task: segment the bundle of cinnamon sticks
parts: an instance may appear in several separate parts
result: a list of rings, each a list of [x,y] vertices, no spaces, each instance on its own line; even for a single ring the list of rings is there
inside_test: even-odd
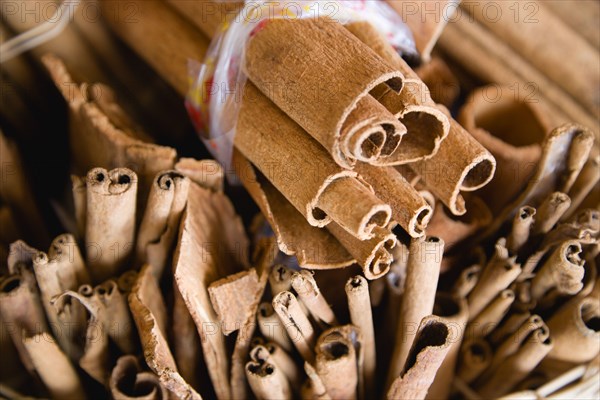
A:
[[[420,59],[413,53],[401,53],[365,18],[302,17],[302,7],[264,19],[245,40],[243,57],[235,61],[245,78],[233,94],[209,88],[210,96],[237,96],[231,156],[224,166],[189,149],[200,143],[184,113],[184,98],[194,86],[194,62],[212,62],[204,57],[234,24],[243,24],[267,5],[216,1],[88,1],[78,4],[69,26],[52,41],[37,45],[30,58],[19,57],[1,65],[12,82],[40,91],[35,97],[12,93],[15,103],[0,120],[3,176],[0,194],[0,352],[0,396],[8,398],[136,398],[301,399],[588,398],[600,394],[600,255],[599,161],[595,70],[576,75],[598,53],[592,32],[568,28],[581,14],[558,17],[559,3],[534,3],[542,25],[553,20],[565,35],[550,49],[539,52],[539,25],[524,31],[505,19],[511,9],[502,6],[497,25],[478,9],[495,7],[490,3],[435,1],[435,24],[417,4],[391,0],[386,12],[397,13],[411,30]],[[55,194],[41,198],[28,145],[20,137],[20,115],[53,95],[67,124],[54,126],[69,157],[60,169],[49,159]],[[32,28],[15,16],[21,4],[5,8],[8,35]],[[512,87],[530,78],[540,85],[539,102]],[[571,43],[579,54],[571,65],[552,66]],[[156,133],[157,127],[168,128],[173,117],[187,119],[174,137]],[[494,57],[472,61],[473,56],[492,49]],[[521,49],[529,49],[535,56],[524,62]],[[98,20],[89,20],[89,6],[98,11]]]

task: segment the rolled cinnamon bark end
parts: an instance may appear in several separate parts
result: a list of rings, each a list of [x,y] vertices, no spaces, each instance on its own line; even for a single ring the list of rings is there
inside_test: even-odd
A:
[[[502,208],[508,201],[512,200],[534,172],[534,168],[541,155],[541,144],[547,133],[552,127],[543,110],[536,103],[529,101],[525,98],[517,96],[511,88],[502,86],[489,86],[474,91],[465,103],[458,116],[458,120],[474,138],[493,154],[497,162],[498,172],[488,186],[482,190],[482,196],[488,203],[491,209],[495,212]]]
[[[358,101],[355,108],[348,116],[342,127],[340,135],[341,150],[352,165],[355,165],[355,160],[370,163],[381,157],[386,157],[393,153],[401,142],[402,137],[407,131],[406,127],[399,122],[397,118],[375,99],[370,95],[366,95]]]
[[[158,377],[153,373],[141,371],[140,366],[135,356],[131,355],[126,355],[119,358],[111,373],[109,383],[109,387],[112,397],[116,400],[167,400],[169,397],[169,392],[160,382]]]
[[[273,399],[280,399],[284,400],[292,398],[289,382],[280,369],[274,364],[267,362],[262,363],[260,362],[251,361],[246,364],[245,372],[248,382],[255,396],[260,400]]]
[[[371,280],[380,278],[388,272],[393,259],[392,250],[397,245],[397,238],[392,232],[386,229],[378,228],[374,230],[374,236],[372,239],[361,241],[350,234],[335,223],[331,223],[326,227],[333,235],[350,253],[362,268],[366,278]]]
[[[372,93],[388,110],[394,114],[405,127],[407,131],[396,151],[389,156],[376,160],[371,164],[384,166],[391,165],[402,165],[430,158],[437,153],[443,141],[449,133],[450,125],[448,118],[444,113],[431,104],[421,104],[423,97],[427,103],[427,94],[409,95],[403,94],[412,86],[416,86],[419,93],[426,91],[422,82],[418,81],[412,82],[406,84],[402,92],[398,94],[388,90],[382,94],[376,92]]]
[[[367,240],[373,238],[373,229],[386,227],[391,218],[392,211],[390,206],[377,198],[370,188],[363,184],[357,179],[352,177],[336,179],[326,187],[317,201],[316,206],[349,233],[361,240]]]
[[[585,261],[582,257],[582,248],[580,243],[574,240],[570,240],[563,243],[554,251],[542,267],[536,274],[532,281],[531,288],[531,293],[532,299],[537,300],[541,299],[550,289],[555,288],[560,294],[569,295],[574,295],[580,291],[583,287],[583,280],[585,273],[584,265]]]
[[[518,277],[522,270],[520,264],[516,263],[516,257],[509,257],[505,239],[501,237],[496,244],[495,253],[482,272],[478,282],[468,296],[469,310],[469,314],[471,319],[478,315],[501,291],[505,289]]]
[[[376,196],[390,206],[392,210],[392,219],[398,223],[412,237],[422,237],[433,212],[432,208],[427,202],[402,175],[399,171],[391,167],[378,168],[370,165],[362,164],[358,164],[355,169],[360,175],[371,184],[375,192]]]
[[[358,375],[357,364],[358,355],[355,350],[353,343],[340,327],[336,327],[325,331],[319,338],[316,345],[316,356],[315,367],[316,371],[321,378],[328,394],[334,399],[355,399],[359,379]]]
[[[466,213],[465,202],[459,191],[474,191],[486,185],[494,176],[496,165],[494,157],[465,130],[455,121],[451,119],[451,127],[448,136],[442,143],[438,152],[430,159],[417,162],[410,166],[420,175],[430,191],[436,195],[448,208],[455,215],[462,215]]]
[[[478,393],[485,398],[496,398],[509,392],[533,370],[548,354],[554,346],[553,340],[548,336],[548,331],[543,328],[539,328],[533,332],[526,339],[516,353],[510,356],[499,365],[497,371],[479,388]]]
[[[153,180],[146,206],[137,237],[136,248],[136,265],[148,263],[152,266],[154,275],[157,279],[161,278],[170,251],[177,233],[177,228],[186,203],[190,180],[177,171],[172,170],[158,173]]]
[[[590,361],[600,353],[600,302],[596,294],[592,293],[590,296],[582,298],[575,298],[565,305],[554,315],[548,320],[548,326],[550,330],[555,344],[548,357],[554,360],[557,360],[574,363],[582,363]]]
[[[418,332],[407,359],[406,364],[403,369],[403,373],[395,378],[387,393],[387,399],[424,399],[439,369],[451,346],[451,337],[448,323],[445,319],[433,316],[427,316],[421,321]]]
[[[403,84],[403,75],[391,65],[380,58],[367,46],[355,37],[340,24],[328,18],[289,19],[270,19],[247,43],[244,69],[250,80],[269,98],[323,146],[340,166],[347,168],[352,167],[340,149],[340,135],[343,123],[356,107],[357,102],[378,84],[386,84],[391,90],[399,92]],[[327,55],[327,61],[314,63],[315,59],[321,59]]]
[[[501,292],[491,303],[476,316],[471,321],[468,328],[469,333],[476,337],[484,337],[496,328],[515,300],[515,295],[514,291],[510,289],[506,289]]]
[[[536,209],[529,206],[524,206],[514,215],[511,232],[507,239],[507,247],[510,254],[517,254],[521,248],[527,241],[529,238],[531,228],[534,222],[534,218],[536,214]]]
[[[453,289],[453,293],[459,297],[466,297],[471,291],[477,283],[481,272],[481,266],[477,265],[472,265],[462,271],[458,279],[455,284]]]
[[[465,297],[461,298],[446,292],[438,292],[434,308],[434,314],[448,321],[450,349],[436,374],[427,394],[427,399],[442,399],[447,398],[452,388],[459,352],[466,330],[466,326],[468,319],[468,309]]]
[[[87,194],[86,241],[87,250],[86,259],[90,274],[94,282],[100,282],[117,275],[128,261],[134,246],[137,181],[137,175],[132,171],[125,168],[119,168],[108,171],[102,168],[95,168],[87,173]]]
[[[351,278],[346,282],[345,289],[348,301],[348,305],[352,324],[358,328],[363,338],[364,356],[363,368],[365,387],[365,393],[373,393],[375,381],[376,353],[373,320],[369,290],[369,285],[364,277],[358,275]]]
[[[337,325],[337,321],[333,311],[322,294],[315,280],[312,272],[306,270],[302,270],[299,272],[295,272],[291,278],[291,284],[300,299],[307,309],[316,320],[331,326]]]
[[[459,378],[468,384],[472,382],[482,374],[492,362],[492,350],[488,342],[482,339],[473,339],[464,343],[461,349],[459,366],[457,374]]]
[[[545,199],[537,208],[538,217],[532,229],[534,234],[544,234],[549,232],[569,208],[571,201],[567,194],[560,192],[554,192]]]

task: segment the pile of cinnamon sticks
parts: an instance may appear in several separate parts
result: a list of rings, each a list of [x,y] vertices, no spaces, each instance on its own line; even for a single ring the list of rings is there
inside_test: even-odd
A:
[[[576,33],[555,13],[562,5],[533,3],[542,22],[552,19],[566,36],[540,52],[539,26],[527,27],[534,41],[505,18],[513,9],[501,4],[498,24],[480,13],[491,3],[435,1],[439,21],[421,21],[422,11],[405,1],[389,2],[412,30],[422,65],[411,67],[374,26],[360,19],[340,22],[330,18],[267,18],[248,37],[240,67],[247,78],[239,89],[230,172],[214,160],[188,157],[187,144],[199,142],[182,110],[191,85],[189,60],[202,62],[212,39],[222,37],[231,24],[242,23],[248,3],[171,1],[91,2],[102,17],[93,22],[77,14],[61,36],[34,49],[33,60],[17,58],[2,65],[11,81],[39,91],[37,97],[54,96],[68,124],[55,126],[70,154],[65,169],[52,169],[56,194],[41,199],[28,147],[21,138],[20,113],[42,103],[19,92],[0,123],[3,171],[1,191],[0,348],[0,395],[7,398],[137,398],[302,399],[587,398],[600,394],[600,282],[598,278],[600,215],[596,82],[599,73],[591,68],[574,77],[599,54],[591,32]],[[174,114],[187,121],[174,137],[156,135],[156,125],[167,129]],[[552,67],[568,45],[576,46],[578,57],[572,64]],[[539,83],[539,102],[509,84]],[[8,32],[29,29],[7,7]],[[244,187],[228,186],[225,175],[235,176]],[[518,53],[522,49],[535,55],[527,63]],[[494,50],[494,59],[473,56]],[[73,43],[71,52],[60,44]]]

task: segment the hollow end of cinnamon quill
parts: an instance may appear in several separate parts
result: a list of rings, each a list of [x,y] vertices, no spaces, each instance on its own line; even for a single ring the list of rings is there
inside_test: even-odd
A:
[[[153,373],[141,371],[139,364],[135,356],[131,355],[126,355],[119,358],[111,373],[109,384],[109,388],[113,398],[123,400],[140,398],[138,399],[156,400],[169,399],[169,393],[166,388],[160,384],[158,377]]]
[[[374,228],[384,228],[390,222],[392,211],[390,206],[377,198],[370,187],[355,177],[343,177],[328,184],[318,198],[316,205],[312,213],[320,217],[325,215],[338,224],[345,230],[360,240],[368,240],[374,236],[373,232]]]
[[[97,191],[104,191],[104,194],[111,195],[121,194],[128,190],[134,182],[136,182],[137,178],[136,174],[131,170],[126,168],[118,168],[108,171],[103,168],[94,168],[87,173],[87,186]]]

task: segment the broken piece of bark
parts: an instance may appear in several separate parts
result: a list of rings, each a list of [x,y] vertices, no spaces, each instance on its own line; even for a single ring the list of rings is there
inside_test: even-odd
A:
[[[147,364],[153,372],[157,374],[161,383],[176,396],[181,398],[201,400],[201,396],[182,378],[178,371],[167,341],[165,327],[166,309],[156,282],[152,275],[150,266],[144,266],[141,271],[129,297],[129,305],[139,333],[144,352],[144,356]]]
[[[191,158],[182,157],[178,161],[173,168],[193,181],[200,186],[216,191],[222,191],[225,172],[222,167],[217,161],[209,159],[202,160],[198,160]]]
[[[222,331],[226,336],[235,331],[240,329],[248,314],[248,308],[258,288],[258,276],[255,269],[244,271],[226,277],[210,284],[208,291],[212,305],[220,321]]]
[[[231,390],[229,382],[229,362],[225,346],[225,341],[220,329],[219,321],[209,300],[208,286],[213,282],[228,275],[247,268],[247,252],[248,242],[240,218],[236,215],[232,205],[223,193],[210,191],[191,182],[189,190],[187,206],[182,219],[177,247],[173,259],[175,281],[185,303],[196,325],[201,341],[204,357],[211,381],[219,398],[231,398]]]
[[[69,138],[73,167],[73,173],[81,175],[93,168],[100,167],[108,169],[127,167],[135,170],[140,180],[139,185],[139,190],[143,197],[147,195],[155,175],[160,171],[172,169],[176,158],[176,151],[170,147],[160,146],[139,139],[143,136],[135,128],[130,131],[129,126],[121,124],[114,117],[114,113],[106,113],[110,109],[116,107],[120,109],[114,101],[103,107],[101,103],[109,99],[110,92],[106,89],[87,90],[92,87],[88,83],[78,84],[70,75],[62,60],[49,54],[42,57],[42,61],[49,72],[57,88],[61,93],[68,105],[70,122]],[[107,22],[113,18],[106,18]]]

